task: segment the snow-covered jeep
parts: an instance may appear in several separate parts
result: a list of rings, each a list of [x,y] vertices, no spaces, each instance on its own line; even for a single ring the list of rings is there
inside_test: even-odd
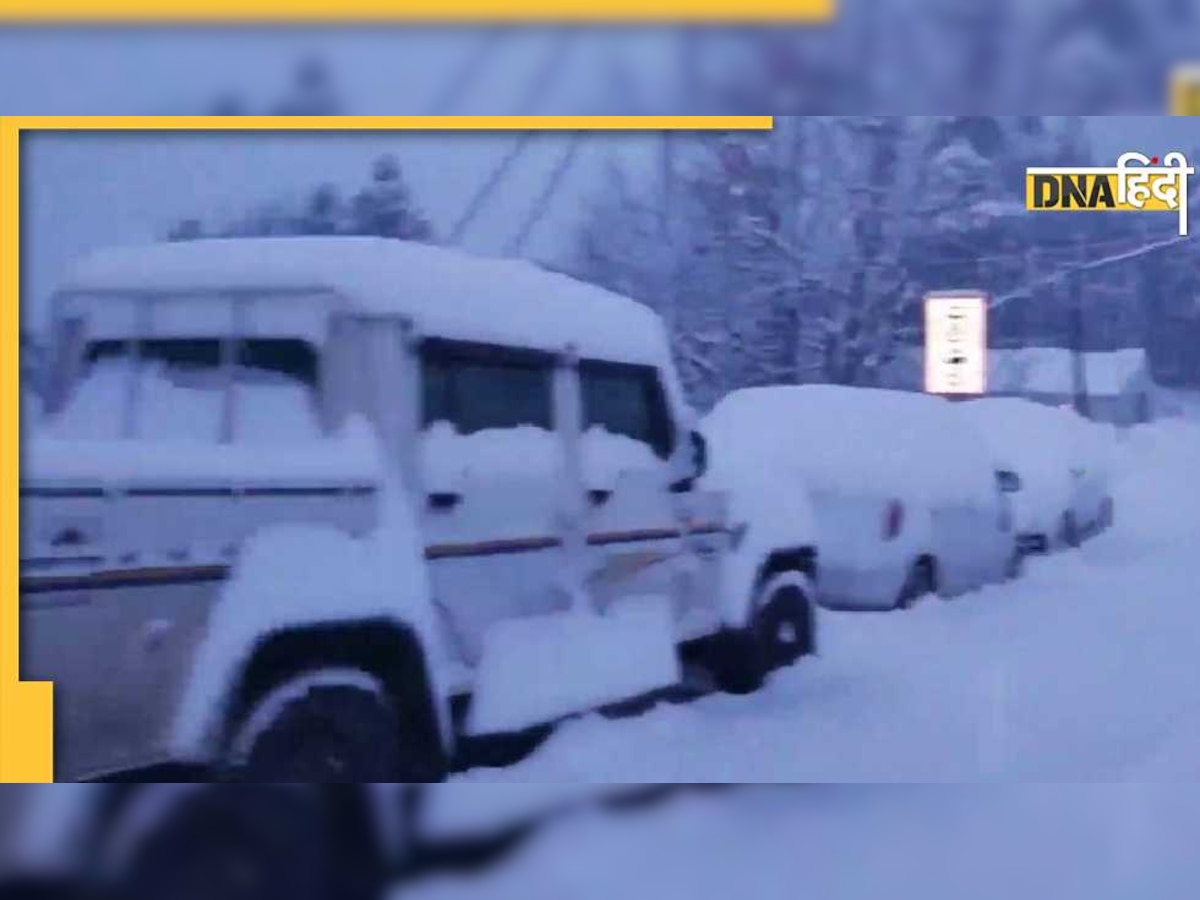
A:
[[[659,318],[643,305],[522,262],[481,259],[424,245],[358,238],[291,238],[184,242],[98,252],[76,266],[53,299],[54,344],[41,425],[27,443],[22,476],[22,677],[56,683],[58,779],[149,779],[182,765],[261,782],[429,782],[446,775],[466,738],[505,735],[670,687],[680,679],[680,645],[700,646],[733,686],[753,684],[767,665],[791,661],[811,650],[811,606],[792,590],[784,608],[762,595],[768,561],[727,567],[740,530],[727,520],[724,496],[696,486],[706,466],[704,440],[693,431]]]

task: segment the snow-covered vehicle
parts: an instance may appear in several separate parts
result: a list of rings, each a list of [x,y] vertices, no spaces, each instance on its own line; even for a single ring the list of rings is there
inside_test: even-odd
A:
[[[716,653],[717,660],[740,667],[719,672],[724,687],[747,691],[757,688],[765,671],[791,664],[817,651],[818,635],[817,613],[821,574],[815,514],[806,491],[781,489],[778,471],[771,465],[758,465],[755,454],[765,436],[758,430],[712,428],[710,419],[702,423],[709,456],[708,471],[701,480],[702,486],[726,495],[735,540],[724,570],[730,586],[724,593],[734,598],[743,596],[747,585],[753,585],[756,627],[727,632],[723,640],[757,642],[759,655],[767,657],[767,665],[745,666],[746,661],[758,658],[754,653]],[[737,609],[732,615],[746,615]]]
[[[1057,548],[1078,546],[1084,539],[1109,527],[1114,519],[1115,508],[1109,484],[1106,445],[1111,451],[1111,441],[1106,439],[1107,426],[1089,422],[1070,409],[1058,408],[1019,398],[997,397],[963,402],[960,407],[969,422],[982,434],[997,466],[1019,475],[1020,489],[1011,494],[1019,545],[1025,553],[1043,553]]]
[[[55,682],[59,779],[216,769],[259,781],[434,782],[471,746],[675,685],[681,673],[679,646],[704,647],[706,660],[743,675],[764,666],[757,619],[798,561],[785,553],[725,571],[732,542],[723,495],[699,487],[707,453],[682,397],[659,317],[635,302],[522,262],[480,259],[425,245],[357,238],[292,238],[185,242],[99,252],[77,265],[53,300],[54,348],[44,424],[26,449],[23,473],[21,617],[24,678]]]
[[[774,491],[780,510],[792,510],[802,530],[814,530],[820,567],[819,598],[822,606],[847,609],[886,609],[904,607],[931,592],[950,597],[1005,578],[1012,572],[1016,551],[1011,516],[982,439],[956,416],[950,402],[926,395],[871,389],[811,385],[745,389],[725,397],[702,423],[714,455],[727,453],[726,466],[756,473],[754,478]]]

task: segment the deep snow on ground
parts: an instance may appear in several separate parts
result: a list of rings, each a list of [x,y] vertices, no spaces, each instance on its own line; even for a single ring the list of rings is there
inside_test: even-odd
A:
[[[615,722],[592,716],[569,723],[527,760],[503,770],[474,770],[459,777],[434,805],[444,822],[474,818],[481,795],[465,787],[491,783],[490,806],[532,803],[526,783],[538,781],[537,803],[588,790],[586,784],[626,782],[957,782],[1187,780],[1200,776],[1200,594],[1197,590],[1200,547],[1200,424],[1173,420],[1133,430],[1120,439],[1114,469],[1117,525],[1079,550],[1029,562],[1022,579],[951,601],[928,601],[909,613],[822,614],[822,656],[776,674],[764,690],[750,697],[713,696],[685,706],[662,706],[640,717]]]
[[[634,815],[588,809],[551,825],[500,867],[475,876],[445,875],[400,889],[396,900],[524,900],[532,896],[560,900],[641,900],[701,900],[740,897],[762,900],[892,898],[1000,900],[1053,897],[1063,900],[1181,900],[1192,897],[1200,876],[1200,858],[1193,851],[1194,834],[1200,825],[1200,786],[1068,785],[918,787],[827,785],[752,787],[718,795],[690,795]]]

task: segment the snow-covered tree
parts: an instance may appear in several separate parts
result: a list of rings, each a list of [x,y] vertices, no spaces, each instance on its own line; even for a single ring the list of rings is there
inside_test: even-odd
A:
[[[367,235],[407,240],[428,241],[433,239],[433,230],[430,222],[416,205],[398,162],[394,156],[385,155],[373,164],[369,183],[355,194],[351,203],[345,203],[337,186],[328,182],[316,186],[298,200],[292,194],[256,202],[231,220],[209,226],[197,218],[182,219],[169,229],[166,236],[171,241],[194,240],[208,236],[225,237],[329,235]]]
[[[370,183],[355,195],[350,212],[350,231],[355,234],[380,236],[405,240],[427,241],[433,238],[432,225],[422,212],[416,207],[399,161],[394,155],[384,154],[373,163]]]
[[[654,293],[675,297],[674,340],[686,382],[701,407],[724,391],[748,384],[806,381],[870,383],[917,321],[914,287],[906,269],[904,252],[910,229],[918,225],[913,192],[922,157],[913,147],[914,138],[901,119],[846,117],[835,119],[780,119],[772,135],[693,139],[677,171],[678,193],[669,210],[667,252],[648,258],[606,240],[613,230],[613,212],[585,225],[580,272],[653,303]],[[640,222],[640,232],[654,235],[654,215],[643,210],[632,216],[627,202],[623,221]],[[594,263],[603,253],[603,271]]]
[[[331,235],[339,233],[343,228],[346,212],[337,186],[328,183],[317,186],[310,194],[298,222],[299,233],[311,235]]]
[[[291,82],[282,98],[272,106],[271,114],[289,116],[326,116],[343,114],[345,106],[331,68],[321,56],[306,56],[299,60],[294,70]]]

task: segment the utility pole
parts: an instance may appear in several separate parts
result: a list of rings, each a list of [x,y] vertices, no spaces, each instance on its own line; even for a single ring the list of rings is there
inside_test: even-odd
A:
[[[1090,407],[1086,368],[1083,303],[1084,259],[1085,249],[1081,235],[1076,242],[1076,262],[1067,275],[1070,342],[1072,353],[1072,380],[1075,410],[1083,417],[1090,417]]]
[[[667,253],[668,263],[662,306],[669,336],[672,341],[677,339],[681,325],[682,254],[675,244],[679,229],[675,227],[675,217],[678,211],[678,134],[666,129],[661,135],[660,162],[661,189],[659,227],[662,252]],[[693,28],[685,27],[679,33],[679,90],[677,101],[681,112],[694,113],[701,104],[696,101],[699,82],[698,64],[699,60],[698,34]]]

